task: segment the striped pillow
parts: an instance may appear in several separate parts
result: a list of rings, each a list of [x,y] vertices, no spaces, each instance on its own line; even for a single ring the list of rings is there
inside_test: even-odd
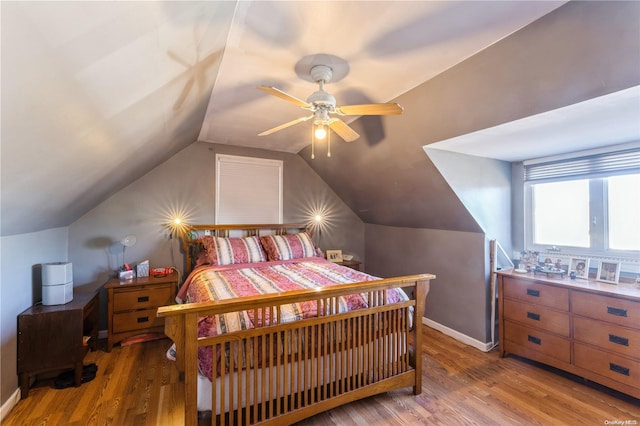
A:
[[[207,259],[210,265],[226,265],[244,263],[253,263],[266,261],[266,255],[257,236],[238,238],[225,238],[206,236],[202,238],[202,242],[207,254]]]
[[[317,256],[316,247],[310,236],[305,232],[296,234],[265,236],[261,238],[262,245],[267,254],[269,260],[288,260],[309,257]]]

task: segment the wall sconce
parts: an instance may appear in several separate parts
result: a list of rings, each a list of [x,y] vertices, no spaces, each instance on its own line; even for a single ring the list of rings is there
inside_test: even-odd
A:
[[[169,230],[169,240],[175,237],[179,237],[183,236],[188,226],[183,220],[182,218],[175,216],[171,221],[171,222],[166,225]]]

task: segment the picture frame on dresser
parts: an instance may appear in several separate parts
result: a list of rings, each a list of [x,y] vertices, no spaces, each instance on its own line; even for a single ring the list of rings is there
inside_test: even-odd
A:
[[[600,261],[598,268],[597,277],[597,281],[614,284],[618,284],[619,280],[620,272],[621,262],[611,261]]]
[[[569,265],[569,273],[574,272],[576,277],[580,279],[588,279],[589,277],[590,259],[583,257],[571,257]]]

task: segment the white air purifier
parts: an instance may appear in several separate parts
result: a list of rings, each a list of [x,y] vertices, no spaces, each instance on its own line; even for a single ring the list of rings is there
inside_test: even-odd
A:
[[[66,262],[58,262],[54,263],[46,263],[42,265],[42,305],[60,305],[65,304],[73,300],[73,286],[72,263]]]

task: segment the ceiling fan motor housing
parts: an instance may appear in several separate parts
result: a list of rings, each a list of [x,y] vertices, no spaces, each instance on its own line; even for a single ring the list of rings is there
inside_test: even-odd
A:
[[[311,94],[307,99],[307,103],[311,105],[318,106],[324,105],[331,108],[335,108],[336,103],[336,99],[330,94],[322,90],[320,90]]]

